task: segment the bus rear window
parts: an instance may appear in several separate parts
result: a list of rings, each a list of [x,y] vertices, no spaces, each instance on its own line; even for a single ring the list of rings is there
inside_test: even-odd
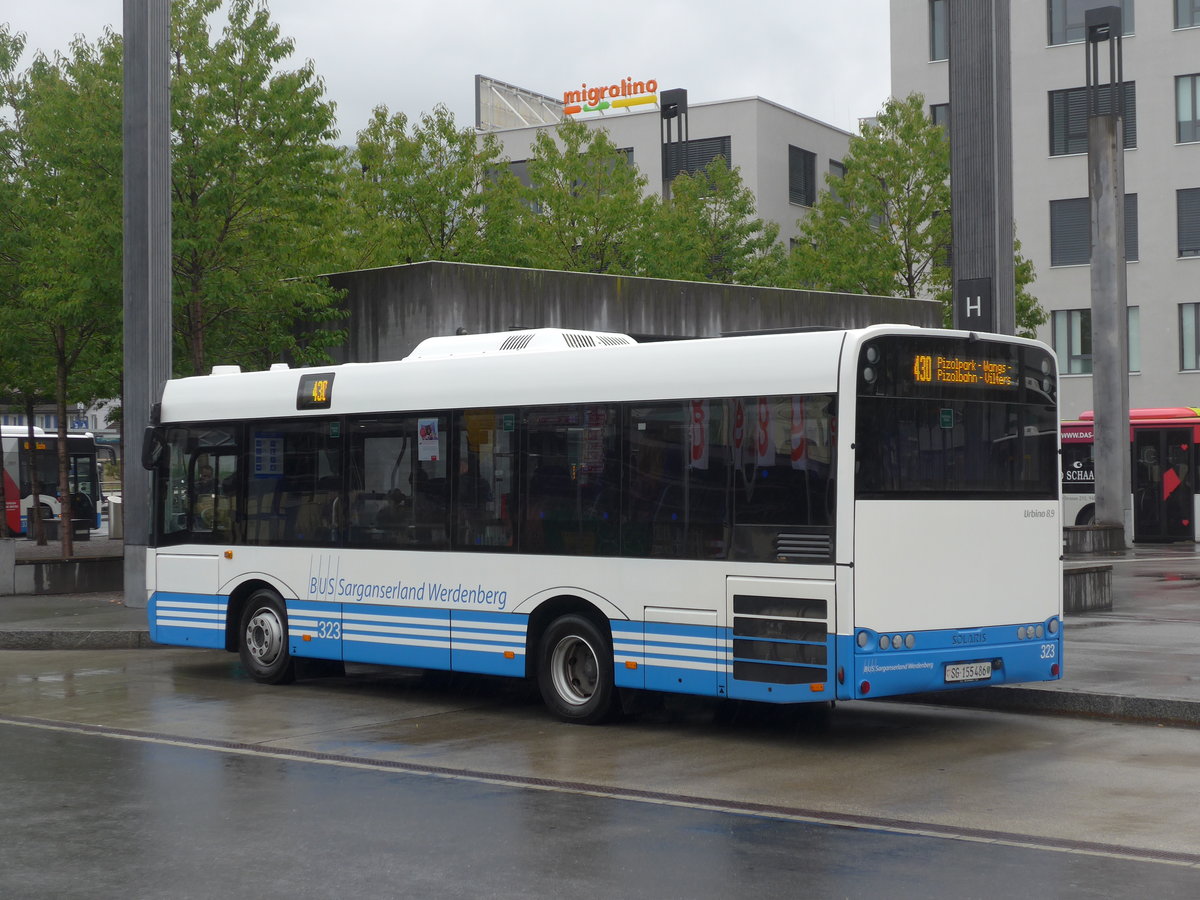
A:
[[[866,343],[860,350],[855,444],[857,496],[864,497],[985,497],[1056,498],[1059,488],[1056,381],[1053,357],[1040,347],[957,337],[888,336]]]
[[[1053,407],[957,400],[860,398],[856,442],[856,491],[859,496],[933,497],[938,496],[980,497],[1001,495],[1030,498],[1056,498],[1058,487],[1057,435]]]

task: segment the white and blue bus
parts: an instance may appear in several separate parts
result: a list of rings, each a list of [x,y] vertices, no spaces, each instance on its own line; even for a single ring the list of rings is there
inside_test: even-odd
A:
[[[534,678],[549,709],[565,721],[592,723],[606,719],[634,689],[783,703],[847,700],[1062,677],[1061,524],[1056,360],[1044,344],[1018,338],[897,326],[639,344],[623,335],[549,329],[429,339],[402,361],[240,373],[235,366],[167,383],[147,439],[144,463],[155,471],[154,521],[147,575],[150,633],[154,642],[238,651],[248,674],[262,683],[288,683],[304,658]]]

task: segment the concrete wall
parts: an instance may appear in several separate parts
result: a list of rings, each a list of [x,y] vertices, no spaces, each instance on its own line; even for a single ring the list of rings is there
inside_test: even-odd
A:
[[[348,340],[344,349],[330,351],[337,363],[401,359],[426,337],[454,334],[461,328],[470,333],[508,331],[515,327],[563,327],[617,332],[635,335],[710,337],[726,332],[805,326],[859,327],[880,322],[940,326],[942,309],[937,302],[806,291],[789,290],[437,262],[423,263],[327,275],[330,284],[346,292]]]

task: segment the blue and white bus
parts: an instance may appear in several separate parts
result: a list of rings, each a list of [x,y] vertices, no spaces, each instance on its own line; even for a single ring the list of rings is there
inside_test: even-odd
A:
[[[249,676],[266,684],[292,681],[297,659],[308,658],[533,678],[550,710],[567,722],[606,720],[632,689],[784,703],[847,700],[1062,677],[1061,524],[1056,360],[1046,345],[1019,338],[898,326],[875,327],[639,344],[623,335],[550,329],[429,339],[402,361],[241,373],[234,366],[167,384],[146,443],[145,464],[155,471],[154,523],[147,575],[150,634],[155,642],[238,651]]]

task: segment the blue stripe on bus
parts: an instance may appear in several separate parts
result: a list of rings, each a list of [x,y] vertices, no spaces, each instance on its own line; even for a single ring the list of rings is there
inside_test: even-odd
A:
[[[449,669],[451,665],[450,610],[356,604],[343,607],[341,631],[344,658],[350,661],[422,668]]]
[[[647,689],[715,696],[724,691],[727,645],[719,636],[716,626],[704,626],[658,623],[613,622],[615,684],[621,687],[643,687]],[[630,663],[636,664],[636,669],[629,668]]]
[[[227,598],[223,595],[165,592],[155,591],[148,602],[147,616],[150,640],[159,643],[223,649],[225,645]]]
[[[519,614],[453,610],[451,616],[451,661],[454,671],[520,677],[526,674],[526,650],[528,615]]]

